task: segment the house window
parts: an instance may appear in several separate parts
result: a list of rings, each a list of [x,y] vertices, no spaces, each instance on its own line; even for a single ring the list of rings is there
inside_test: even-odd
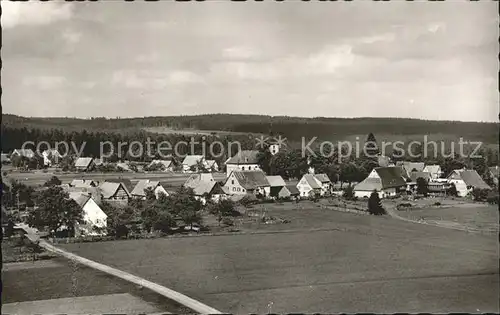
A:
[[[232,182],[232,185],[234,185],[234,180],[230,181]]]
[[[242,167],[243,172],[245,169],[245,167]]]
[[[240,188],[238,186],[237,191],[240,192]]]
[[[236,191],[236,187],[233,187],[233,191]]]

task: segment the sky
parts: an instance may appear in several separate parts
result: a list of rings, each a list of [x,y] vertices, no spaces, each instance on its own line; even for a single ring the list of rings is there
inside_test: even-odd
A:
[[[486,1],[405,2],[401,1],[379,2],[361,0],[349,2],[289,1],[237,2],[208,0],[204,2],[143,2],[105,1],[80,3],[56,1],[46,2],[2,2],[3,45],[2,50],[2,112],[26,116],[111,117],[132,117],[220,113],[259,114],[316,117],[403,117],[441,120],[498,121],[499,106],[498,77],[498,3]]]

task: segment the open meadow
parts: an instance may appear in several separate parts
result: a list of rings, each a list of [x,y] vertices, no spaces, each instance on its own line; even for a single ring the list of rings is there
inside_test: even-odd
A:
[[[478,313],[499,311],[498,240],[496,236],[469,234],[464,232],[400,221],[389,217],[378,217],[339,212],[318,207],[289,209],[268,211],[273,215],[285,215],[293,222],[279,226],[270,226],[252,234],[174,238],[67,244],[61,246],[84,257],[119,268],[184,293],[224,312],[238,313],[291,312],[443,312],[463,312]]]

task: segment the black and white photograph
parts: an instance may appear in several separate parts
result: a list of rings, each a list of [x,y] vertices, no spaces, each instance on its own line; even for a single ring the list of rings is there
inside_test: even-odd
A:
[[[1,217],[2,229],[1,314],[17,315],[44,314],[211,314],[500,313],[499,246],[499,2],[459,0],[437,1],[308,0],[86,1],[1,1]]]

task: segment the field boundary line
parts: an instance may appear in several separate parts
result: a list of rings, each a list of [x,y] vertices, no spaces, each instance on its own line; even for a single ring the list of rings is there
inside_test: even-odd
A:
[[[82,257],[57,247],[43,240],[40,240],[39,245],[47,250],[60,255],[66,258],[77,262],[92,268],[120,278],[151,290],[188,308],[200,314],[223,314],[223,313],[211,307],[189,297],[178,292],[142,278],[123,271]]]

